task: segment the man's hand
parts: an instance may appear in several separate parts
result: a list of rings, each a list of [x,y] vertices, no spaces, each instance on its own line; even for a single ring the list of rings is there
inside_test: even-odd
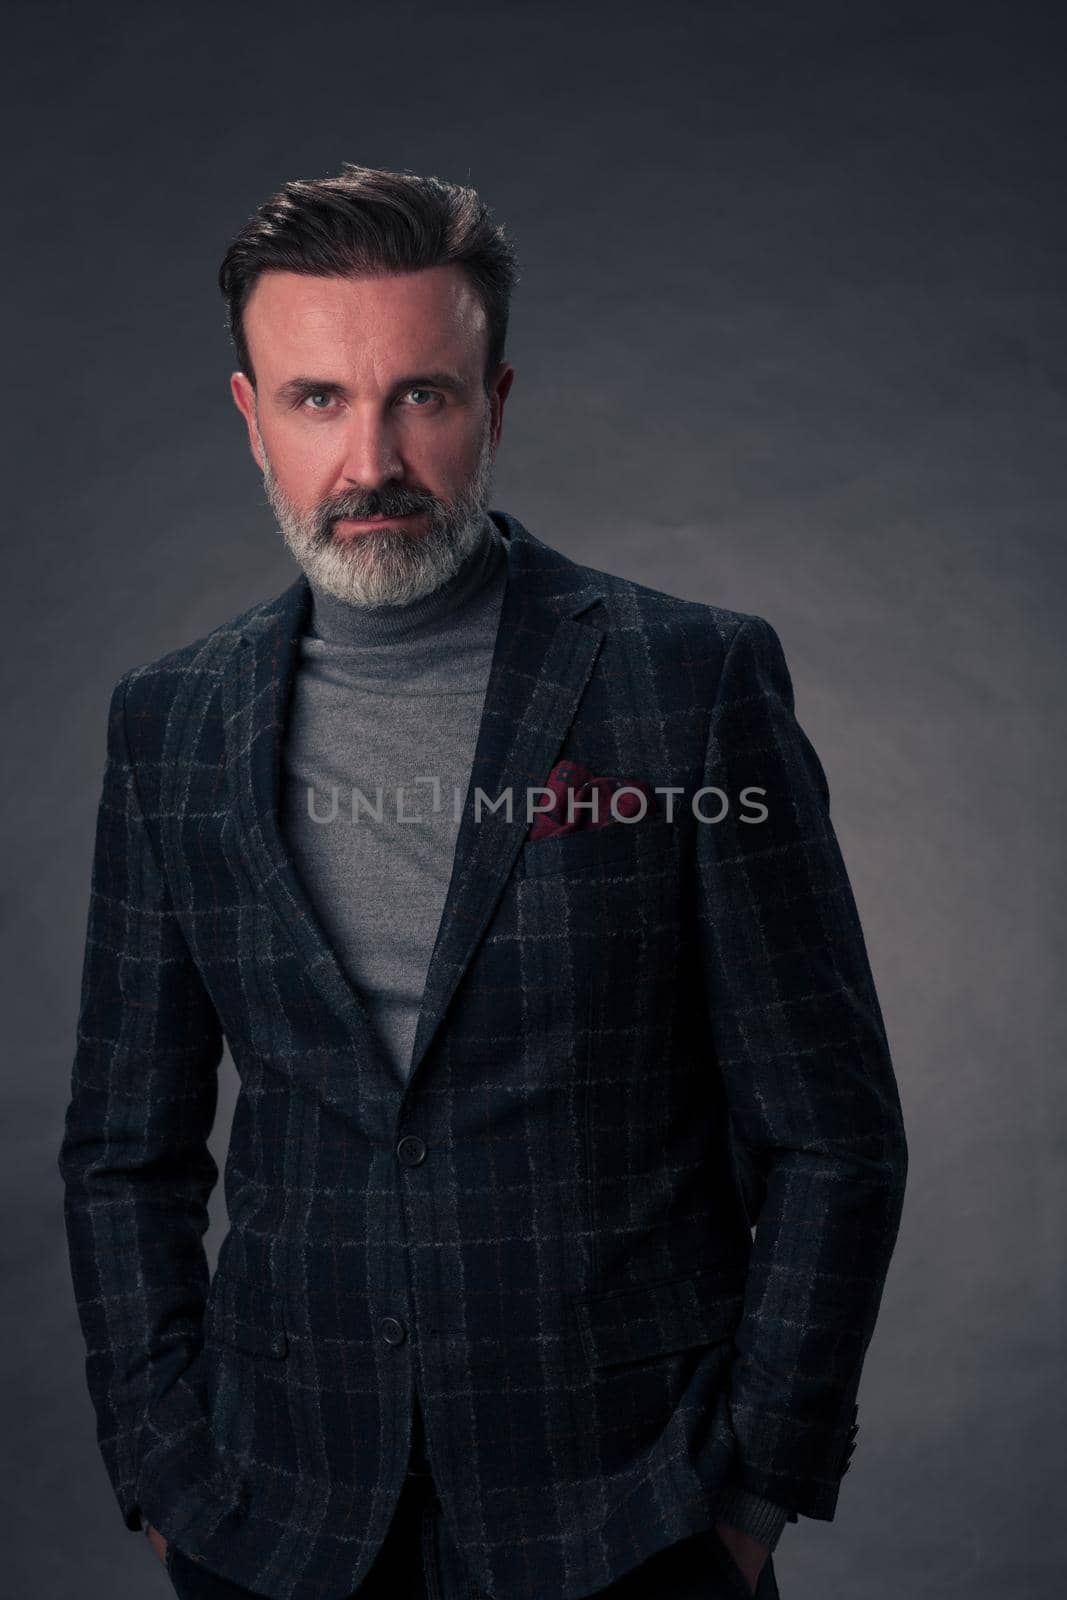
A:
[[[168,1541],[153,1527],[145,1522],[144,1531],[151,1545],[161,1562],[165,1564]]]
[[[742,1573],[751,1590],[755,1594],[760,1574],[769,1555],[769,1547],[748,1534],[723,1522],[717,1522],[714,1528]]]

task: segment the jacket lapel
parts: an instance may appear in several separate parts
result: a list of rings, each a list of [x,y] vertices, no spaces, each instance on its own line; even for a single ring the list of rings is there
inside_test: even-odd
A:
[[[339,965],[288,850],[279,815],[282,743],[301,637],[310,608],[311,592],[304,574],[244,626],[233,667],[224,680],[224,710],[228,761],[236,789],[240,840],[245,861],[258,890],[269,900],[283,936],[290,941],[313,983],[350,1032],[359,1061],[370,1061],[379,1048],[366,1007]],[[322,1081],[322,1060],[313,1056],[311,1087],[329,1101],[354,1109],[360,1100],[348,1060],[336,1059],[336,1081]]]
[[[411,1075],[413,1079],[493,912],[529,826],[526,814],[526,788],[544,784],[571,724],[603,639],[603,630],[575,619],[600,597],[595,581],[570,559],[533,537],[513,516],[494,511],[494,521],[508,537],[508,577],[467,796],[457,839],[452,875],[427,976],[412,1054]],[[490,802],[511,789],[512,815],[483,808],[479,821],[474,815],[479,790]]]
[[[526,790],[543,783],[566,737],[602,641],[603,631],[575,619],[600,596],[594,581],[574,561],[535,538],[508,512],[490,513],[507,541],[508,575],[470,781],[458,834],[451,879],[429,968],[414,1045],[410,1078],[414,1077],[488,923],[527,830]],[[241,837],[248,866],[315,985],[349,1031],[358,1061],[384,1060],[366,1005],[338,964],[291,857],[278,819],[282,742],[300,641],[310,609],[310,588],[304,575],[243,625],[233,671],[225,675],[227,753],[236,788]],[[315,1078],[312,1087],[334,1104],[367,1110],[349,1061],[337,1060],[337,1082]],[[510,788],[513,814],[485,809],[474,819],[478,791],[491,802]],[[405,1085],[394,1079],[398,1100]]]

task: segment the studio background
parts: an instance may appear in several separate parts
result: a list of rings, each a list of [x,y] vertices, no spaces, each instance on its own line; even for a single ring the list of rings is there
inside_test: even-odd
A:
[[[4,1594],[41,1600],[161,1600],[172,1591],[145,1540],[126,1533],[97,1450],[65,1244],[56,1160],[69,1084],[109,692],[119,676],[279,591],[295,578],[227,389],[232,360],[214,274],[232,233],[286,179],[336,174],[345,159],[473,182],[516,238],[522,265],[507,353],[516,368],[491,500],[571,556],[678,595],[766,616],[782,637],[801,720],[822,758],[886,1019],[909,1134],[910,1172],[903,1222],[860,1392],[860,1436],[833,1522],[788,1525],[774,1559],[784,1600],[1052,1597],[1067,1565],[1063,1510],[1065,1207],[1062,834],[1065,403],[1064,54],[1055,5],[479,4],[17,5],[9,7],[5,221],[6,656],[5,1147],[0,1169],[3,1238]],[[227,1056],[213,1151],[222,1168],[234,1087]],[[225,1224],[219,1181],[209,1254]]]

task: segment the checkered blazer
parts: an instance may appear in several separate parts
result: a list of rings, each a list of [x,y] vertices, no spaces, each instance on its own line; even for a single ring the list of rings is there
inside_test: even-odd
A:
[[[305,578],[189,645],[123,674],[111,697],[71,1095],[60,1156],[72,1272],[102,1453],[128,1527],[145,1521],[227,1579],[276,1600],[340,1600],[358,1586],[381,1544],[405,1477],[416,1391],[444,1514],[474,1582],[500,1600],[579,1600],[670,1543],[711,1525],[716,1491],[731,1485],[813,1518],[832,1519],[855,1433],[857,1388],[897,1233],[907,1164],[900,1103],[856,908],[831,824],[824,771],[794,716],[790,679],[776,632],[762,618],[683,600],[573,562],[503,512],[491,513],[507,542],[508,584],[449,890],[428,973],[409,1082],[398,1081],[325,937],[284,843],[277,812],[281,740],[309,591]],[[562,759],[657,788],[660,815],[527,841],[526,794]],[[201,1241],[217,1170],[207,1150],[224,1038],[241,1080],[224,1176],[229,1226],[211,1279]],[[698,789],[721,789],[728,814],[702,823],[692,809]],[[755,823],[741,790],[757,789],[767,818]],[[709,818],[723,810],[714,792],[695,801]],[[513,808],[474,810],[511,789]]]

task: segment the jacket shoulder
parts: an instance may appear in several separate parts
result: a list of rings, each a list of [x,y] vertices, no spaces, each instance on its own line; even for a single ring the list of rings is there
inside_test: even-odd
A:
[[[134,731],[164,727],[169,709],[180,692],[210,700],[227,671],[244,632],[279,607],[285,597],[276,596],[256,603],[185,644],[174,648],[151,660],[133,665],[124,671],[112,690],[112,717],[117,707],[124,707],[128,736],[132,742]]]
[[[592,583],[600,592],[609,611],[624,618],[638,618],[645,624],[666,627],[699,628],[716,633],[728,644],[746,622],[763,620],[752,613],[744,612],[707,602],[684,598],[605,570],[576,563],[587,583]]]
[[[191,674],[218,675],[238,645],[241,635],[279,607],[283,599],[281,594],[266,600],[260,600],[215,626],[207,632],[152,659],[127,668],[118,682],[126,687],[126,695],[130,701],[163,691]]]
[[[597,589],[610,632],[617,633],[624,649],[640,643],[656,661],[686,662],[708,694],[716,690],[729,650],[747,624],[749,636],[778,642],[772,626],[762,616],[702,601],[683,598],[654,587],[591,566],[580,567],[584,580]]]

